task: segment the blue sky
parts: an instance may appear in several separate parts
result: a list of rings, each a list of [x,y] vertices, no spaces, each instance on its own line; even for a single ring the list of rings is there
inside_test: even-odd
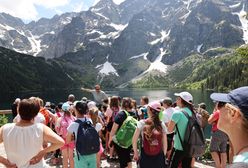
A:
[[[56,14],[61,14],[65,12],[79,12],[83,10],[86,10],[94,4],[98,2],[100,0],[0,0],[0,11],[3,12],[13,15],[13,16],[21,18],[24,22],[29,22],[33,20],[37,20],[42,17],[50,18],[54,16]],[[116,0],[119,1],[121,0]]]

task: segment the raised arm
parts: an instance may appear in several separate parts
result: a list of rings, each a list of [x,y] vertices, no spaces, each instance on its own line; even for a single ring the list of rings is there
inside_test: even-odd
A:
[[[91,92],[95,90],[84,88],[85,87],[81,87],[81,90],[87,92]]]

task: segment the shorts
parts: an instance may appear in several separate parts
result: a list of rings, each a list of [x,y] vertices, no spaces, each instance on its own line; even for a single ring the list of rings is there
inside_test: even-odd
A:
[[[214,132],[212,132],[212,135],[210,143],[210,152],[216,152],[225,153],[227,149],[227,145],[228,137],[225,133],[219,130],[218,130]]]
[[[80,155],[79,153],[79,157],[76,153],[74,158],[75,168],[94,168],[98,167],[96,165],[96,154],[86,155]]]
[[[130,154],[131,152],[132,146],[128,147],[130,148],[124,149],[126,148],[121,148],[121,147],[114,143],[114,145],[116,152],[118,156],[118,159],[120,164],[120,168],[125,168],[129,165],[127,164],[132,161],[131,158]]]
[[[75,142],[73,141],[67,144],[63,144],[65,145],[60,148],[61,151],[65,149],[69,149],[68,148],[73,150],[75,147]]]
[[[166,168],[165,161],[165,157],[163,152],[160,153],[154,156],[150,156],[145,153],[142,147],[141,152],[139,164],[140,167],[143,168]]]

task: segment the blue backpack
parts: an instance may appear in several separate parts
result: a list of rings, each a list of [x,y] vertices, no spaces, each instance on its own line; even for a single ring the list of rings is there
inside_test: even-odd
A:
[[[100,150],[100,143],[99,136],[96,130],[91,122],[86,120],[86,117],[84,122],[78,119],[75,121],[73,121],[79,124],[76,141],[76,149],[78,157],[79,160],[79,154],[82,155],[88,155],[96,153]]]

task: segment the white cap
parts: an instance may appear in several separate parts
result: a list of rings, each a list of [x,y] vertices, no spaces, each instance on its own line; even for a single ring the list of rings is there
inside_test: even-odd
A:
[[[90,109],[96,107],[96,103],[93,101],[91,101],[87,103],[88,109]]]
[[[185,101],[190,104],[192,104],[193,100],[193,96],[188,92],[181,92],[179,93],[175,93],[174,95],[179,97],[183,99]]]

